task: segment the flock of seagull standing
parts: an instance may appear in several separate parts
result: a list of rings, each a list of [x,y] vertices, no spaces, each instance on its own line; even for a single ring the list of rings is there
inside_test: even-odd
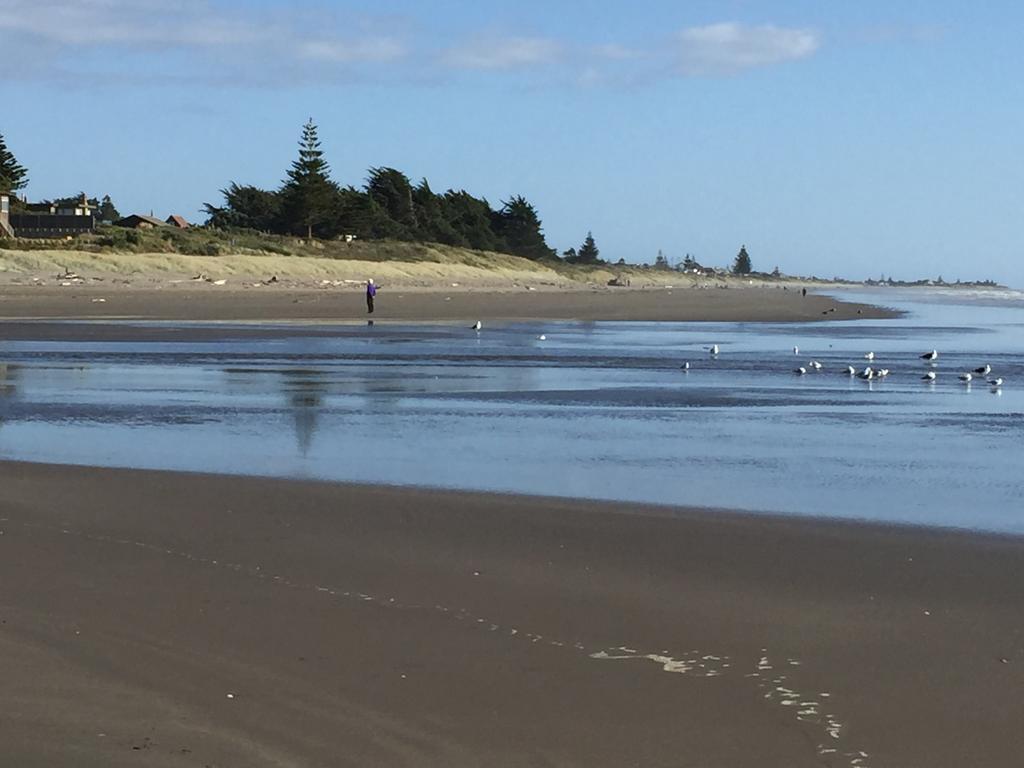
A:
[[[969,386],[975,379],[985,380],[994,389],[1001,388],[1005,380],[1001,377],[986,379],[992,372],[991,364],[987,364],[959,374],[958,379]],[[891,372],[888,368],[874,368],[870,365],[859,371],[853,365],[849,365],[843,370],[849,376],[869,381],[887,378]],[[812,371],[818,372],[824,367],[817,359],[811,361],[794,369],[794,374],[802,376]],[[918,356],[925,363],[936,366],[940,353],[934,349]],[[933,384],[938,378],[936,371],[930,369],[920,379]],[[705,348],[713,358],[717,358],[721,352],[718,343]],[[870,362],[874,362],[876,354],[872,351],[865,354],[864,359]],[[478,320],[469,329],[480,331],[483,324]],[[681,365],[682,370],[690,370],[690,362],[685,362]],[[799,347],[793,346],[793,355],[799,355]],[[546,336],[542,334],[537,340],[546,340]]]
[[[991,365],[987,364],[959,374],[958,380],[969,386],[974,380],[985,380],[995,390],[1000,389],[1005,381],[1002,377],[986,378],[993,373]],[[887,378],[891,372],[888,368],[875,368],[869,365],[858,371],[853,365],[849,365],[842,371],[852,378],[854,377],[868,381]],[[812,360],[806,364],[796,367],[792,372],[800,376],[807,375],[810,371],[818,372],[824,367],[818,360]],[[934,349],[918,356],[923,362],[936,367],[940,352]],[[937,371],[929,370],[920,379],[925,382],[934,383],[938,377]],[[717,358],[721,352],[718,344],[705,348],[713,358]],[[864,359],[871,363],[875,361],[875,352],[869,352],[864,355]],[[689,370],[690,363],[686,362],[680,367],[684,370]],[[799,347],[793,347],[793,355],[800,355]]]

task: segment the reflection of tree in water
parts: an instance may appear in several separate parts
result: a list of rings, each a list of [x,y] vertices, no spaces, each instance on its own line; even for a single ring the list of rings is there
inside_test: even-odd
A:
[[[302,457],[308,456],[316,430],[323,396],[326,391],[326,383],[322,378],[323,374],[315,370],[297,370],[284,373],[284,389],[293,415],[297,445]]]
[[[4,363],[0,363],[0,428],[7,421],[8,415],[8,404],[17,397],[17,383],[20,376],[19,366]]]

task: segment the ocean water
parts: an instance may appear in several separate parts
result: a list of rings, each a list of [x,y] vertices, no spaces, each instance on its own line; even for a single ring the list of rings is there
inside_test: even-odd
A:
[[[894,320],[792,324],[694,323],[523,323],[484,328],[479,334],[460,325],[399,325],[317,327],[273,326],[273,333],[235,336],[230,325],[217,340],[169,342],[0,341],[0,458],[104,466],[142,467],[598,498],[1024,533],[1024,294],[1006,291],[855,291],[853,297],[902,309],[907,314]],[[864,367],[869,350],[892,374],[881,382],[849,378],[845,366]],[[961,383],[957,374],[988,362],[1005,384]],[[798,377],[793,368],[820,360],[822,371]],[[933,368],[917,357],[935,347],[941,354]],[[920,380],[926,370],[938,372],[935,384]],[[717,359],[704,348],[719,344]]]

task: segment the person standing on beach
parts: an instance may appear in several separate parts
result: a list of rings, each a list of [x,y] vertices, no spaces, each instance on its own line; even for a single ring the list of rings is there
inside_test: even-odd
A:
[[[372,278],[367,281],[366,288],[366,296],[367,310],[368,314],[372,314],[374,311],[374,301],[376,293],[376,287]]]

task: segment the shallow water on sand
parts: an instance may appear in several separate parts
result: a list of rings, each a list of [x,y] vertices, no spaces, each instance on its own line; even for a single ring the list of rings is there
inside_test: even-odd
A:
[[[450,325],[341,326],[311,337],[298,326],[275,326],[273,334],[208,341],[154,342],[0,342],[0,459],[205,471],[562,495],[1024,532],[1024,296],[885,292],[855,296],[909,311],[902,319],[811,324],[533,323],[472,330]],[[885,381],[852,380],[843,370],[849,363],[861,369],[866,351],[876,352],[875,366],[892,370]],[[997,390],[981,380],[964,386],[957,374],[988,362],[1007,382]],[[934,385],[919,380],[928,367],[917,356],[934,347],[941,351]],[[798,377],[793,368],[820,360],[822,371]],[[721,354],[715,359],[703,348],[718,343]]]

